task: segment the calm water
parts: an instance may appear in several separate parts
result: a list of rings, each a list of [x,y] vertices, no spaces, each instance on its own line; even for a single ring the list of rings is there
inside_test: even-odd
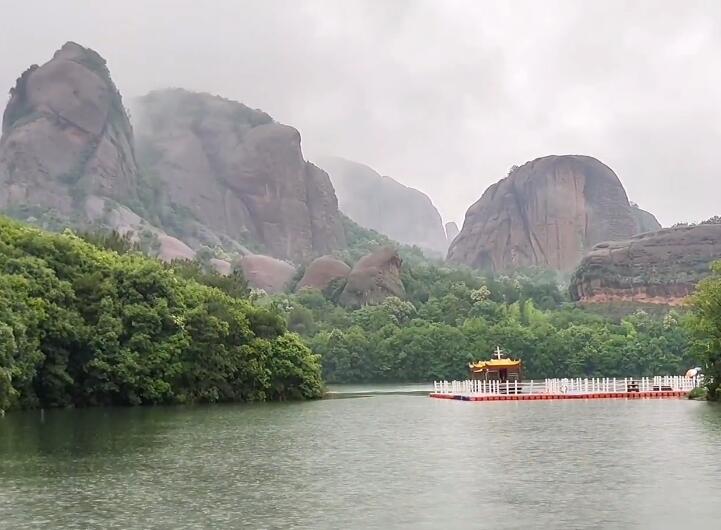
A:
[[[409,395],[378,395],[305,403],[178,408],[79,410],[11,414],[0,420],[0,527],[5,528],[468,528],[718,528],[721,520],[721,407],[681,400],[466,403]]]

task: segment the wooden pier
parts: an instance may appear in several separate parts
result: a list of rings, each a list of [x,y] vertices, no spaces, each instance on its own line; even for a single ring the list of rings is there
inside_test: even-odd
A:
[[[660,398],[685,398],[691,390],[702,385],[702,376],[691,378],[680,376],[658,376],[637,378],[572,378],[523,381],[491,381],[475,380],[434,382],[434,390],[429,396],[433,398],[469,401],[507,401],[540,400],[596,399],[637,399]]]

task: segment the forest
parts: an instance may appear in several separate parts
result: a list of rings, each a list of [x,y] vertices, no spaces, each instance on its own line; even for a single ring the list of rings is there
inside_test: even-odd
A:
[[[331,383],[396,381],[420,382],[438,379],[467,378],[467,362],[487,358],[495,347],[500,346],[508,355],[523,358],[526,378],[640,376],[682,373],[699,362],[693,348],[692,315],[686,310],[628,307],[580,308],[569,302],[554,272],[528,270],[508,275],[485,277],[474,271],[431,263],[404,265],[403,280],[408,295],[406,301],[391,296],[380,305],[351,310],[334,303],[332,289],[327,293],[309,290],[267,298],[266,304],[286,314],[288,328],[300,334],[312,350],[321,355],[324,381]]]
[[[207,274],[192,262],[169,267],[134,250],[122,237],[95,237],[93,242],[116,250],[101,249],[69,231],[54,235],[0,217],[0,407],[3,411],[15,408],[266,400],[320,397],[322,390],[319,360],[295,333],[289,333],[281,312],[250,303],[242,278]]]

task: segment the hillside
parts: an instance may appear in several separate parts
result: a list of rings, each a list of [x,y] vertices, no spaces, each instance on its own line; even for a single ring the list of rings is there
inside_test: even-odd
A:
[[[365,165],[338,157],[323,157],[318,160],[319,165],[328,172],[338,197],[339,206],[342,211],[361,226],[375,230],[401,243],[417,246],[439,256],[445,254],[448,244],[441,216],[429,197],[420,191],[402,184],[393,178],[381,175],[373,169]]]

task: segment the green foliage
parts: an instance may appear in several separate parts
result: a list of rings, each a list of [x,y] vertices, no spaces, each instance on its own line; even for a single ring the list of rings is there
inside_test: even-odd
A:
[[[132,241],[129,233],[122,235],[114,230],[109,231],[91,232],[80,233],[79,237],[91,244],[100,248],[116,252],[119,254],[125,254],[132,251],[140,251],[140,246]]]
[[[694,317],[689,326],[693,334],[694,340],[694,347],[704,365],[704,373],[709,400],[721,401],[721,260],[712,264],[712,275],[700,282],[692,298],[693,313]]]
[[[201,262],[184,260],[175,260],[170,266],[174,271],[176,275],[188,280],[192,280],[196,282],[209,287],[213,287],[234,298],[248,298],[250,293],[250,289],[241,269],[237,268],[232,271],[230,275],[225,276],[220,274],[211,266],[202,264]]]
[[[510,354],[523,358],[526,378],[643,376],[680,373],[697,363],[689,347],[690,339],[687,328],[688,315],[666,309],[660,315],[637,311],[616,318],[577,308],[564,299],[556,274],[548,271],[530,270],[494,277],[485,277],[473,270],[432,264],[426,261],[412,266],[404,265],[401,273],[408,299],[388,298],[380,305],[348,310],[337,305],[331,288],[321,292],[305,289],[294,295],[284,295],[274,298],[272,303],[286,315],[288,326],[300,334],[314,351],[321,355],[324,377],[329,382],[423,381],[442,378],[467,378],[467,362],[486,358],[498,344]]]
[[[99,244],[125,253],[103,250],[70,233],[49,234],[0,217],[0,408],[105,405],[128,405],[182,402],[281,399],[319,396],[321,390],[319,361],[296,335],[288,333],[284,319],[275,308],[255,307],[246,297],[249,291],[241,274],[224,277],[203,270],[196,264],[166,265],[133,252],[127,241],[115,234],[84,236]]]
[[[708,399],[709,392],[707,387],[699,387],[691,390],[688,395],[688,399],[700,401],[704,401]]]

